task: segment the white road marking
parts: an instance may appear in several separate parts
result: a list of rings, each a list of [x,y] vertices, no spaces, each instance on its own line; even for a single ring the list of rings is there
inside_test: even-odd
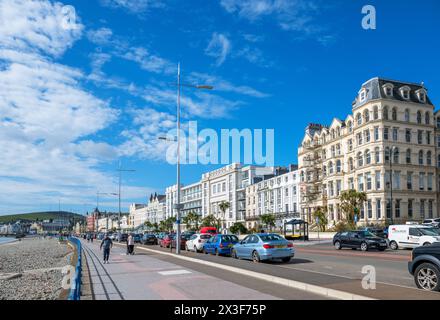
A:
[[[191,272],[187,270],[185,270],[181,269],[183,270],[178,270],[162,271],[158,272],[159,274],[164,275],[177,275],[186,274],[190,274]]]

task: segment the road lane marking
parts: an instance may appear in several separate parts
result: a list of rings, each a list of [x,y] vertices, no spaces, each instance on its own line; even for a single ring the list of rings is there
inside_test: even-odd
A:
[[[174,257],[174,258],[188,261],[209,266],[244,275],[293,288],[296,289],[331,298],[345,300],[376,300],[378,299],[354,294],[347,292],[341,291],[297,281],[270,275],[248,270],[207,261],[174,254],[142,247],[138,247],[138,249]]]
[[[191,274],[191,272],[187,270],[185,270],[181,269],[183,270],[178,270],[162,271],[157,272],[162,275],[176,275],[187,274]]]

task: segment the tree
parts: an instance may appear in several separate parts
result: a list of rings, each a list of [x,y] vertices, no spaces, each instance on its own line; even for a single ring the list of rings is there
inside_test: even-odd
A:
[[[159,230],[159,226],[157,222],[155,222],[154,224],[153,222],[152,228],[153,226],[153,231],[156,232],[160,231]]]
[[[237,222],[232,225],[230,229],[231,233],[237,234],[246,234],[248,231],[246,227],[241,223],[239,222]]]
[[[326,227],[328,223],[328,219],[326,213],[327,212],[320,207],[318,207],[316,211],[313,214],[314,219],[318,218],[319,220],[318,224],[317,225],[320,230],[320,231],[324,232],[326,231]]]
[[[218,219],[213,215],[211,214],[206,216],[202,219],[202,223],[201,226],[207,227],[212,226],[216,226],[218,230],[219,228],[219,219]]]
[[[363,205],[367,200],[367,196],[365,192],[358,192],[355,190],[345,190],[347,191],[342,191],[339,197],[340,203],[340,207],[343,213],[345,213],[345,218],[348,224],[354,228],[355,226],[354,219],[354,215],[358,213]]]
[[[144,224],[144,225],[149,231],[153,226],[153,224],[149,221],[145,221]]]
[[[275,227],[275,216],[272,214],[265,214],[260,216],[261,223],[267,227],[271,230],[272,230],[272,227]]]
[[[188,229],[193,231],[197,231],[199,228],[200,216],[194,212],[191,211],[182,219],[184,224],[186,224]]]
[[[226,219],[225,214],[227,209],[230,208],[230,203],[225,201],[222,201],[219,205],[219,209],[220,209],[222,213],[222,217],[221,224],[222,222],[222,227],[223,229],[224,221]]]

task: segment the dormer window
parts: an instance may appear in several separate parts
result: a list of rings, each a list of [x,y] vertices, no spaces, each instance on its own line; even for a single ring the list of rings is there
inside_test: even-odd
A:
[[[403,86],[405,87],[400,88],[400,93],[403,99],[408,100],[409,100],[410,96],[410,88],[407,86]]]
[[[424,103],[426,103],[426,90],[424,89],[420,89],[416,91],[417,96],[419,100],[419,102]]]
[[[392,97],[393,95],[393,90],[394,86],[390,83],[386,83],[388,84],[383,85],[383,89],[386,97]]]
[[[359,98],[360,102],[364,102],[366,100],[367,96],[367,91],[365,88],[361,90],[359,94]]]

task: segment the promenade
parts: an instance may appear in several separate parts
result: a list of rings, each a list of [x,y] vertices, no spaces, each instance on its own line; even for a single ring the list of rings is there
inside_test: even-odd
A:
[[[102,253],[99,249],[100,242],[88,243],[82,240],[90,275],[90,283],[92,284],[91,297],[84,297],[99,300],[142,300],[146,299],[171,300],[196,300],[200,299],[219,300],[272,300],[287,296],[292,299],[323,299],[324,297],[286,288],[282,286],[275,286],[267,282],[245,277],[225,271],[220,271],[214,268],[202,268],[196,264],[185,264],[183,267],[179,260],[171,258],[166,259],[158,254],[150,253],[141,250],[137,250],[135,255],[126,255],[124,246],[114,245],[110,257],[110,263],[103,265],[102,260]]]

